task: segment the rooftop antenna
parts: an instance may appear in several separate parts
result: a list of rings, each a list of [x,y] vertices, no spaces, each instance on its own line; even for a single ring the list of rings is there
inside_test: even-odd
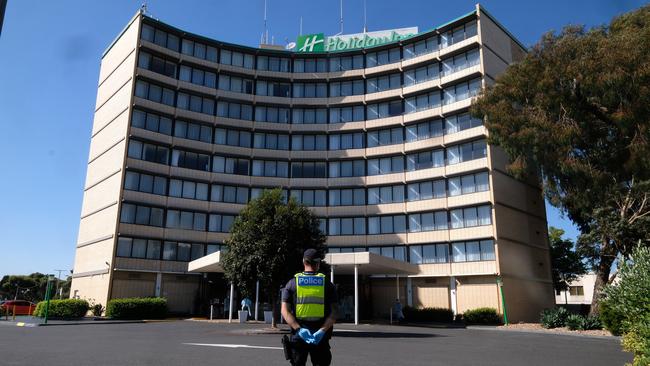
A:
[[[340,0],[340,30],[339,34],[343,34],[343,0]]]
[[[267,44],[268,44],[268,36],[267,17],[267,0],[264,0],[264,43]]]
[[[147,14],[147,5],[146,1],[144,2],[143,2],[140,9],[141,13],[146,14]]]
[[[363,0],[363,8],[364,22],[363,33],[367,33],[367,13],[366,0]]]

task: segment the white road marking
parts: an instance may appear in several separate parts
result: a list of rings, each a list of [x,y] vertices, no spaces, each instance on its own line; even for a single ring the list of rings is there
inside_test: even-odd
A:
[[[347,329],[336,329],[334,330],[335,334],[337,332],[361,332],[361,330]]]
[[[273,349],[280,350],[284,349],[282,347],[260,346],[249,345],[237,344],[216,344],[194,343],[183,343],[184,345],[205,346],[213,347],[232,348],[244,348],[265,349]]]

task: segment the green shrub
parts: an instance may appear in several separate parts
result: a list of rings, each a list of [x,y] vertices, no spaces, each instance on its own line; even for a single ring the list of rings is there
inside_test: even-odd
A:
[[[80,318],[85,316],[89,309],[89,304],[86,300],[76,299],[64,299],[60,300],[50,300],[48,311],[48,318],[60,318],[65,319]],[[34,311],[34,316],[43,317],[45,316],[46,301],[40,301],[37,305]]]
[[[599,317],[600,321],[604,327],[614,335],[620,335],[622,332],[622,323],[624,319],[624,314],[616,310],[616,309],[609,305],[608,301],[601,301],[599,308]]]
[[[484,308],[479,308],[465,311],[463,315],[465,320],[467,324],[501,324],[501,318],[496,309],[487,307],[482,307]]]
[[[403,308],[404,317],[407,321],[414,322],[430,322],[451,323],[454,318],[454,314],[450,309],[442,308],[420,308],[420,309],[407,306]]]
[[[588,317],[583,317],[583,321],[582,323],[581,330],[598,330],[603,328],[599,318],[596,316],[586,316]]]
[[[581,330],[582,328],[584,317],[578,314],[571,314],[566,318],[565,325],[567,327],[571,330]]]
[[[106,316],[115,319],[155,319],[164,318],[167,314],[167,301],[163,298],[123,298],[121,299],[113,299],[109,301],[106,307]]]
[[[559,307],[558,308],[546,309],[541,312],[540,317],[540,322],[543,327],[549,329],[553,328],[564,327],[566,324],[567,319],[570,314],[565,308]]]
[[[649,318],[641,320],[631,326],[627,332],[622,336],[622,345],[625,350],[633,352],[635,356],[634,357],[633,366],[645,366],[650,365],[650,316]]]

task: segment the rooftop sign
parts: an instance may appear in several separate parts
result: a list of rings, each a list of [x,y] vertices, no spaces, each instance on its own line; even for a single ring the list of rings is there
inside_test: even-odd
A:
[[[296,52],[303,53],[341,51],[345,51],[377,46],[410,37],[418,33],[418,27],[410,27],[391,30],[361,33],[345,35],[325,36],[321,33],[306,35],[302,35],[298,37],[294,47],[288,47]]]

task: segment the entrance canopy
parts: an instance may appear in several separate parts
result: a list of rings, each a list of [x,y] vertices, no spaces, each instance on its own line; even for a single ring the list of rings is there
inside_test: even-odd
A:
[[[188,263],[188,272],[217,272],[222,273],[223,269],[221,265],[220,256],[221,258],[221,251],[218,251],[192,261]]]
[[[355,252],[351,253],[328,253],[325,258],[326,262],[334,267],[334,271],[338,274],[355,274],[355,266],[357,269],[357,273],[366,275],[381,274],[400,275],[417,274],[418,270],[417,266],[406,262],[397,260],[369,252]]]

